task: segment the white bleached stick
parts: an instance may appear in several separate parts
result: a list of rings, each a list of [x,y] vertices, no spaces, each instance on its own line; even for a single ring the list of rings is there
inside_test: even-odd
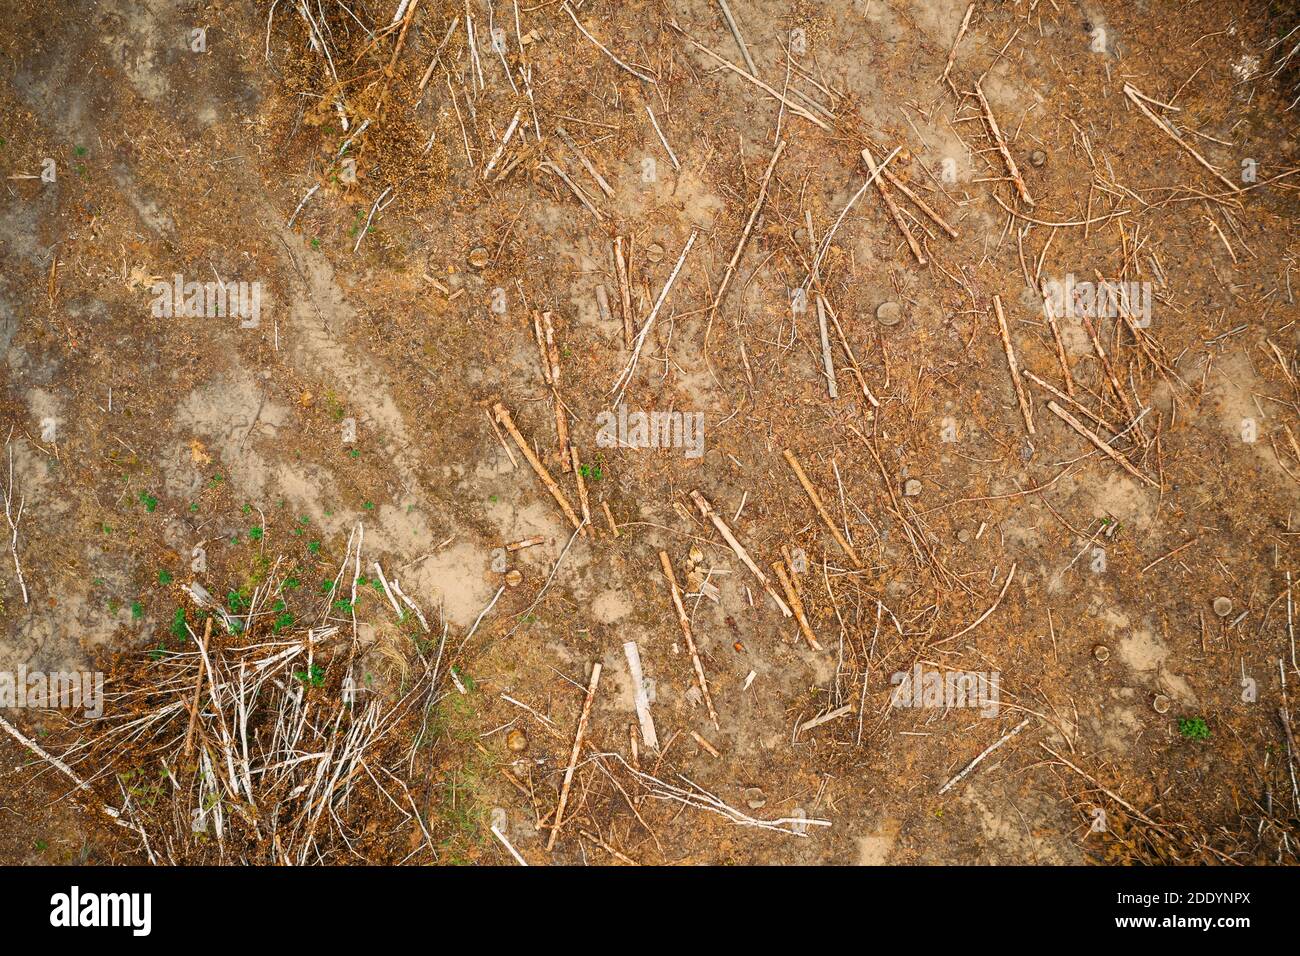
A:
[[[9,471],[8,482],[5,494],[5,513],[12,532],[10,547],[15,566],[16,573],[25,606],[29,603],[28,594],[19,560],[17,548],[18,528],[25,503],[25,497],[20,500],[16,517],[13,512],[13,447],[9,445]]]
[[[623,645],[633,683],[635,708],[640,725],[643,741],[647,747],[657,751],[659,747],[656,731],[650,709],[638,644],[634,641],[628,641]]]
[[[984,759],[1012,738],[1020,733],[1029,722],[1031,718],[1025,718],[1013,729],[981,753],[973,760],[958,774],[950,780],[937,792],[942,795],[972,772]]]
[[[626,388],[634,374],[644,342],[688,255],[698,235],[698,230],[693,229],[687,242],[651,311],[636,338],[631,358],[611,390],[611,394],[615,394],[616,398],[613,404],[618,405]]]

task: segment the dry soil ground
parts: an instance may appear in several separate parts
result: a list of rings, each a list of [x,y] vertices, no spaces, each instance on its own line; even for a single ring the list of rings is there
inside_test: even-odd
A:
[[[730,0],[744,51],[714,0],[547,0],[229,2],[4,0],[0,24],[0,422],[19,533],[0,582],[0,669],[108,669],[123,686],[142,686],[158,662],[198,667],[196,581],[237,615],[274,589],[244,632],[294,642],[364,526],[358,598],[324,606],[340,630],[300,688],[321,721],[357,719],[339,695],[350,674],[380,706],[402,697],[410,667],[438,658],[427,723],[390,731],[412,757],[357,777],[314,861],[511,862],[506,841],[531,862],[852,863],[1296,862],[1296,772],[1281,707],[1300,698],[1289,582],[1297,577],[1298,444],[1295,93],[1271,42],[1295,26],[1284,11],[1238,0],[978,0],[949,67],[966,0]],[[74,752],[91,795],[0,734],[0,859],[9,862],[248,859],[254,809],[236,781],[215,784],[232,843],[174,826],[196,767],[170,762],[186,730],[192,676],[151,703],[175,702],[169,722],[129,748]],[[635,352],[627,409],[702,416],[702,448],[608,447],[600,427]],[[996,706],[890,706],[897,672],[996,674]],[[181,282],[261,284],[260,323],[232,314],[160,314],[158,288]],[[1045,314],[1040,282],[1133,282],[1130,310]],[[21,709],[3,715],[54,755],[100,731],[68,711]],[[784,601],[786,573],[808,619],[805,635],[692,500],[701,493]],[[580,537],[493,412],[499,402],[576,512],[591,513]],[[625,643],[637,643],[659,747],[642,737]],[[706,702],[658,553],[672,563],[709,691]],[[376,562],[423,611],[429,630],[370,583]],[[862,149],[889,161],[897,223],[868,177]],[[153,848],[98,813],[127,796]],[[849,549],[837,542],[783,455],[789,448]],[[602,670],[567,786],[586,690],[597,662]],[[1048,408],[1050,400],[1107,443],[1107,455]],[[275,810],[300,820],[317,798],[297,793]],[[904,183],[957,234],[902,195]],[[1018,399],[1006,343],[1024,374]]]

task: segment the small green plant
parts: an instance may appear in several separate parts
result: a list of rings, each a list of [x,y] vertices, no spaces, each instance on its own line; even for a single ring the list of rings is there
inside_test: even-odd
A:
[[[158,580],[160,584],[165,585],[171,583],[173,579],[172,573],[164,569],[158,572]]]
[[[323,668],[316,664],[312,664],[308,671],[295,671],[293,676],[305,685],[313,687],[319,687],[323,686],[325,678],[325,673]]]
[[[179,641],[183,641],[187,640],[186,617],[184,607],[177,607],[172,619],[170,630],[171,634]]]
[[[1198,740],[1205,740],[1210,738],[1211,734],[1206,722],[1201,716],[1191,718],[1178,718],[1179,731],[1184,738]]]
[[[144,504],[147,513],[152,513],[155,511],[158,504],[158,499],[147,492],[141,492],[139,496],[139,501]]]

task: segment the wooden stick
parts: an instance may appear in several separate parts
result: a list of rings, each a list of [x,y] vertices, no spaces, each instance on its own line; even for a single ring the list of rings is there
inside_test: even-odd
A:
[[[796,734],[801,734],[831,721],[855,712],[852,704],[846,704],[820,716],[811,719],[799,725]]]
[[[718,720],[708,688],[706,676],[694,642],[691,626],[683,604],[681,593],[668,553],[661,550],[659,556],[664,575],[669,585],[672,601],[695,669],[698,685],[700,689],[710,717],[715,727],[720,729]]]
[[[624,863],[633,866],[641,866],[636,861],[628,857],[599,838],[585,830],[579,830],[580,834],[587,839],[604,850],[612,856]]]
[[[794,616],[803,635],[813,650],[820,652],[823,648],[816,639],[807,618],[799,596],[781,560],[772,562],[772,567],[781,585],[794,612]]]
[[[945,68],[938,82],[942,83],[946,80],[955,62],[958,48],[966,32],[976,4],[972,1],[968,6],[961,25],[947,59]]]
[[[588,158],[577,145],[563,125],[557,125],[557,133],[574,154],[578,157],[579,161],[608,198],[613,198],[614,194],[612,188]]]
[[[849,360],[850,367],[864,395],[873,407],[879,408],[880,404],[869,388],[867,384],[835,311],[828,303],[827,308],[838,335],[843,348]]]
[[[615,522],[607,502],[602,501],[601,506],[605,515],[613,537],[617,538],[620,536],[616,522]]]
[[[1033,207],[1035,204],[1019,171],[980,85],[976,83],[975,91],[995,145],[1004,162],[1021,198],[1028,206]]]
[[[1187,152],[1201,165],[1230,189],[1234,193],[1241,192],[1240,187],[1228,179],[1189,144],[1173,131],[1167,123],[1147,107],[1142,100],[1150,100],[1138,91],[1132,85],[1125,83],[1123,88],[1126,95],[1149,120]]]
[[[710,308],[711,313],[717,309],[721,302],[765,200],[767,188],[777,162],[787,143],[783,138],[776,145],[761,183],[759,192],[734,253],[726,268],[717,293]]]
[[[623,645],[633,685],[634,704],[645,745],[656,752],[659,746],[656,730],[650,710],[638,644],[634,641],[628,641]]]
[[[597,284],[594,290],[598,313],[599,318],[602,324],[610,322],[612,318],[606,287],[602,284]]]
[[[531,466],[536,474],[579,534],[585,535],[585,526],[560,488],[518,430],[506,408],[498,401],[492,406],[497,422],[504,426]]]
[[[832,132],[832,128],[823,121],[758,78],[696,41],[674,24],[671,24],[690,44],[716,61],[721,65],[757,86],[773,98],[783,103],[788,110],[802,117],[827,132]]]
[[[670,159],[675,170],[680,171],[680,164],[665,135],[659,125],[650,106],[647,104],[645,108],[651,120],[653,127]]]
[[[958,232],[903,182],[887,169],[881,172],[887,181],[905,195],[937,225],[942,229],[952,238],[958,238]]]
[[[1096,353],[1103,367],[1108,382],[1121,403],[1122,407],[1131,420],[1136,414],[1112,366],[1093,325],[1086,316],[1081,316],[1082,323],[1087,331]],[[1143,440],[1140,431],[1138,431],[1139,441]]]
[[[506,151],[511,137],[514,133],[522,116],[522,110],[517,109],[501,140],[500,144],[484,168],[482,178],[486,179]]]
[[[889,193],[883,177],[879,174],[877,166],[868,149],[864,148],[861,154],[874,180],[889,214],[897,227],[904,237],[908,246],[919,265],[926,265],[928,261],[922,252],[919,245],[904,221],[897,205]]]
[[[949,642],[974,630],[994,612],[1000,604],[1015,576],[1018,565],[1013,562],[1001,589],[994,601],[975,621],[943,640],[935,642],[933,646]]]
[[[587,525],[591,525],[591,517],[588,494],[578,454],[575,448],[571,443],[568,448],[571,459],[572,470],[576,482],[583,519]],[[593,526],[592,531],[593,538],[596,536],[596,530]]]
[[[1029,723],[1031,718],[1025,718],[1010,731],[982,752],[968,764],[964,769],[951,779],[938,791],[938,795],[942,795],[972,772],[984,759],[1012,738],[1018,735]]]
[[[826,307],[824,299],[820,292],[816,294],[816,302],[824,373],[827,381],[828,393],[832,401],[838,399],[838,391],[826,316]]]
[[[603,222],[604,216],[587,196],[559,165],[547,159],[538,164],[540,168],[544,168],[558,176],[568,187],[575,196],[599,222]]]
[[[89,794],[97,799],[94,790],[71,770],[65,762],[49,753],[7,721],[0,715],[0,727],[22,745],[52,766],[75,784],[77,789]],[[142,834],[140,828],[124,819],[117,809],[101,803],[99,808],[117,824]]]
[[[825,234],[801,287],[806,288],[818,277],[818,271],[821,260],[830,247],[833,238],[844,219],[862,196],[879,177],[879,173],[883,172],[900,151],[901,147],[895,147],[879,165],[878,172],[868,176],[858,190],[848,201],[831,227]]]
[[[705,519],[710,520],[734,552],[759,581],[765,590],[777,604],[786,618],[792,617],[792,612],[785,602],[774,590],[769,580],[711,505],[698,490],[692,490],[690,496]]]
[[[817,492],[791,450],[787,448],[783,453],[785,459],[795,474],[801,485],[812,502],[816,511],[840,547],[849,557],[855,568],[861,569],[863,565],[855,551],[841,533],[832,520]]]
[[[589,718],[592,705],[600,677],[602,666],[598,661],[593,664],[590,682],[584,702],[569,763],[564,778],[554,820],[547,846],[548,851],[553,850],[563,822],[563,816]]]
[[[1129,460],[1101,439],[1053,401],[1049,400],[1047,404],[1049,409],[1059,418],[1110,458],[1135,477],[1154,487],[1159,487],[1158,483],[1149,478],[1132,465]]]
[[[566,410],[559,394],[560,372],[559,354],[551,312],[546,310],[541,316],[544,335],[544,360],[549,366],[558,445],[558,452],[556,458],[560,463],[562,471],[568,473],[571,468],[571,449]]]
[[[1073,396],[1075,392],[1075,386],[1067,359],[1064,345],[1046,287],[1044,282],[1040,285],[1044,306],[1044,311],[1056,345],[1057,357],[1065,379],[1068,394]]]
[[[745,62],[747,68],[750,74],[757,75],[757,69],[726,0],[717,0],[729,28]]]
[[[184,754],[187,759],[192,751],[193,734],[196,726],[201,693],[204,679],[206,654],[201,652],[199,663],[199,674],[190,709],[190,718],[187,729],[184,746]],[[211,634],[213,617],[209,615],[205,622],[203,638],[201,640],[201,648],[205,649]]]
[[[1145,815],[1115,793],[1104,786],[1092,776],[1083,771],[1044,743],[1040,742],[1040,747],[1046,751],[1067,767],[1092,784],[1117,803],[1128,810],[1144,822],[1165,834],[1169,835],[1167,830]]]
[[[645,82],[653,84],[657,82],[654,78],[640,72],[622,61],[592,35],[579,21],[567,2],[563,2],[562,7],[585,37],[599,49],[613,62],[621,68]]]
[[[1090,410],[1033,373],[1024,369],[1023,375],[1050,393],[1112,433],[1117,435],[1120,430],[1103,418],[1097,415]]]
[[[488,419],[490,424],[499,440],[511,463],[513,468],[517,467],[517,462],[510,448],[500,430],[496,422],[488,410],[484,409],[485,414]]]
[[[412,0],[403,19],[398,38],[391,57],[384,72],[386,78],[379,99],[379,111],[382,115],[387,95],[394,75],[394,68],[406,41],[407,32],[415,13],[419,0]]]
[[[673,269],[665,283],[635,341],[631,358],[610,392],[616,394],[616,405],[622,399],[624,391],[631,382],[639,360],[640,353],[646,339],[663,304],[667,298],[700,231],[694,227]]]
[[[1030,406],[1021,379],[1019,369],[1011,340],[1000,297],[995,294],[992,298],[1011,377],[1029,436],[1036,435]]]
[[[1182,551],[1196,543],[1200,540],[1200,535],[1191,540],[1164,554],[1139,570],[1138,574],[1142,574],[1176,554]]]
[[[690,735],[699,745],[714,757],[720,759],[722,755],[717,749],[697,732],[691,729]]]
[[[613,250],[617,279],[619,286],[624,332],[624,343],[626,348],[632,348],[635,335],[632,302],[628,271],[623,249],[624,238],[618,235],[614,242]]]

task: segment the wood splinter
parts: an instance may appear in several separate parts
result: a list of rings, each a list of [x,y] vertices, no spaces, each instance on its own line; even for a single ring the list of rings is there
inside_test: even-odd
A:
[[[926,265],[929,261],[922,251],[917,241],[906,224],[896,203],[890,194],[884,178],[880,174],[877,165],[868,149],[864,148],[861,154],[873,178],[888,212],[898,229],[903,235],[911,252],[919,265]]]
[[[1010,374],[1028,434],[1032,436],[1036,434],[1033,422],[1031,409],[1021,377],[1000,297],[995,294],[992,298]]]
[[[555,816],[547,846],[548,851],[553,850],[563,822],[563,816],[590,715],[592,705],[599,681],[602,665],[596,661],[592,667],[592,671],[578,726],[570,759],[564,777]]]
[[[1047,404],[1049,409],[1059,418],[1129,473],[1140,480],[1153,487],[1160,488],[1159,484],[1138,470],[1127,458],[1112,447],[1054,402],[1049,400]]]
[[[822,647],[816,639],[808,620],[800,598],[782,562],[779,560],[772,562],[772,567],[788,599],[801,632],[813,650],[822,651]]]
[[[791,609],[774,589],[766,575],[754,561],[724,521],[716,512],[708,501],[698,490],[692,490],[690,496],[702,515],[712,523],[737,556],[758,580],[770,597],[775,601],[785,617],[789,618],[793,616]]]
[[[1035,204],[1020,173],[981,87],[976,83],[975,92],[994,143],[1005,164],[1020,197],[1028,206],[1033,207]]]
[[[685,641],[692,660],[701,693],[711,720],[716,728],[720,729],[717,717],[708,687],[704,670],[694,641],[689,619],[684,607],[680,588],[677,582],[668,552],[660,550],[659,556],[662,569],[669,586],[672,600]]]
[[[518,430],[509,412],[501,403],[497,402],[492,406],[496,421],[504,427],[519,448],[538,477],[579,534],[585,536],[585,525],[577,515],[564,493]]]
[[[633,309],[627,263],[624,252],[624,238],[620,236],[615,238],[613,249],[613,254],[619,291],[623,324],[624,346],[630,350],[633,346],[635,335]]]
[[[864,566],[859,557],[832,520],[817,492],[811,483],[806,474],[790,449],[785,449],[783,453],[784,457],[811,501],[817,513],[843,551],[848,555],[855,568],[860,569]]]

